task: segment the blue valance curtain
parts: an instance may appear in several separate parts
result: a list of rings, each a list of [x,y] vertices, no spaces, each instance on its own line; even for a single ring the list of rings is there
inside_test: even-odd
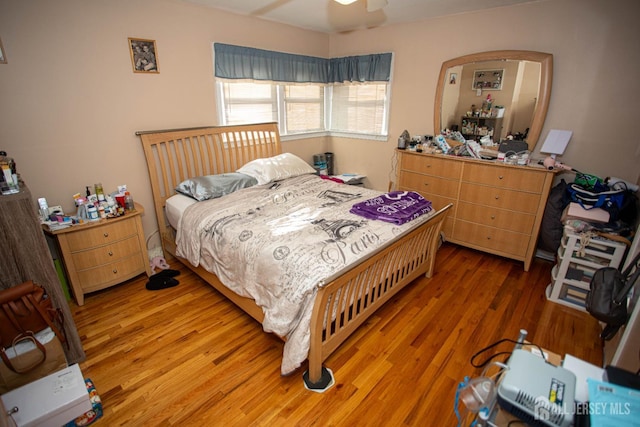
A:
[[[220,78],[233,79],[245,79],[300,83],[331,83],[377,81],[390,81],[392,53],[364,55],[329,59],[271,51],[246,47],[215,43],[214,47],[215,55],[215,76]]]
[[[373,54],[329,59],[329,83],[356,82],[387,82],[390,80],[392,53],[384,53],[382,54]]]

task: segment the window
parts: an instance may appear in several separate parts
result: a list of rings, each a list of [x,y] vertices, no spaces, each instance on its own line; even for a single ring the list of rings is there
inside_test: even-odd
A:
[[[293,85],[277,84],[272,82],[250,83],[243,81],[218,81],[218,102],[221,118],[220,122],[224,125],[230,125],[247,123],[278,122],[280,134],[284,136],[288,135],[321,132],[326,132],[325,115],[325,85],[310,84],[302,85]]]
[[[236,82],[219,82],[218,86],[219,90],[218,92],[222,94],[219,104],[222,114],[222,124],[227,125],[233,125],[247,123],[252,123],[271,122],[278,121],[278,112],[276,98],[276,88],[272,84],[258,83]]]
[[[323,132],[326,130],[325,119],[325,89],[324,85],[310,84],[304,85],[288,85],[282,86],[284,93],[284,104],[282,121],[284,129],[281,133],[285,135],[314,132]]]
[[[331,131],[336,132],[387,136],[388,120],[387,84],[371,82],[372,83],[363,83],[334,85],[332,97]]]
[[[284,136],[321,133],[348,134],[371,137],[386,137],[388,133],[388,84],[375,82],[367,83],[352,83],[329,86],[318,84],[290,85],[271,82],[259,83],[240,81],[218,81],[218,89],[217,93],[221,124],[227,125],[278,121],[280,134]]]
[[[342,134],[378,139],[386,139],[388,132],[389,96],[392,57],[391,53],[363,55],[329,59],[214,43],[215,73],[218,89],[216,93],[221,125],[278,121],[281,136],[324,133],[329,134]]]

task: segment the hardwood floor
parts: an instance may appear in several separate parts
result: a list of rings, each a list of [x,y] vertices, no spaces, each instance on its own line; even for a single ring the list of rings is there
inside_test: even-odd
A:
[[[305,390],[301,376],[305,369],[283,378],[279,369],[283,343],[196,276],[174,261],[171,268],[180,269],[179,286],[159,291],[146,291],[146,275],[87,297],[83,307],[71,306],[88,359],[80,365],[84,376],[93,379],[104,406],[102,425],[153,425],[364,426],[456,426],[453,408],[457,385],[466,376],[478,376],[482,370],[469,364],[472,354],[502,338],[516,339],[520,328],[528,330],[528,340],[561,355],[568,353],[600,366],[603,362],[598,323],[587,314],[545,300],[544,291],[550,280],[551,262],[535,259],[529,272],[524,272],[520,263],[445,243],[439,251],[433,279],[420,278],[382,308],[324,363],[335,373],[336,384],[323,395]],[[513,345],[506,343],[496,351],[511,351]]]

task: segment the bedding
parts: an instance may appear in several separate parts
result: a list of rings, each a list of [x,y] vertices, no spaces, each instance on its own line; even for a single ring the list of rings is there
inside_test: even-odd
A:
[[[253,177],[258,180],[258,184],[265,184],[276,181],[305,174],[312,174],[316,172],[314,168],[298,157],[290,153],[284,153],[268,158],[258,158],[242,166],[236,171]]]
[[[245,188],[258,184],[257,178],[241,173],[236,172],[234,173],[229,173],[196,177],[185,180],[178,185],[175,190],[180,193],[200,201],[216,198],[229,194],[243,188]]]
[[[380,196],[380,192],[356,186],[350,186],[323,179],[312,173],[292,173],[290,177],[275,181],[263,174],[259,185],[246,188],[220,198],[193,203],[186,206],[177,226],[176,253],[196,267],[201,266],[216,275],[224,285],[240,295],[252,298],[264,313],[263,328],[285,339],[281,370],[282,375],[290,374],[300,366],[308,356],[310,341],[310,324],[315,296],[320,287],[351,268],[360,260],[373,254],[397,237],[406,233],[428,220],[434,213],[429,212],[401,225],[362,217],[349,212],[353,205]]]

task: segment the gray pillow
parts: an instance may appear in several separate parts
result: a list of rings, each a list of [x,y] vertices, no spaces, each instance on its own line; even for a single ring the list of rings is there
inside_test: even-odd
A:
[[[233,172],[223,174],[203,176],[188,179],[180,183],[175,190],[180,193],[191,197],[199,201],[217,198],[244,188],[250,187],[256,185],[258,181],[254,177],[241,173]]]

